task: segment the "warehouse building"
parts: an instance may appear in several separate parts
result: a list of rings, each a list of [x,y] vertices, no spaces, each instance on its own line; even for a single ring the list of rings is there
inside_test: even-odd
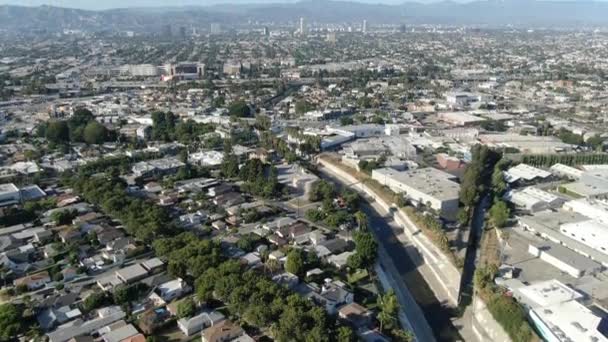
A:
[[[443,171],[433,168],[426,168],[404,171],[397,171],[393,169],[384,168],[373,170],[372,174],[372,178],[381,184],[389,187],[392,191],[403,194],[414,203],[428,206],[438,212],[441,217],[451,220],[455,218],[458,210],[460,185],[454,181],[454,176]]]

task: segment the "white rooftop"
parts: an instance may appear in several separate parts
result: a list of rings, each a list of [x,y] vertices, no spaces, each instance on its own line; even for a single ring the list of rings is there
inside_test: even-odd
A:
[[[530,181],[539,178],[543,179],[551,176],[551,173],[523,163],[516,166],[512,167],[505,172],[505,178],[508,183],[514,182],[520,179],[525,179],[523,180]]]
[[[523,297],[520,299],[532,308],[543,307],[572,300],[576,300],[583,297],[581,294],[556,279],[549,280],[540,282],[519,288],[516,291]]]
[[[531,316],[536,317],[546,325],[554,336],[560,341],[567,342],[589,341],[596,342],[603,342],[608,341],[608,339],[597,330],[601,318],[597,316],[590,310],[583,305],[576,301],[572,300],[535,309],[531,312]]]

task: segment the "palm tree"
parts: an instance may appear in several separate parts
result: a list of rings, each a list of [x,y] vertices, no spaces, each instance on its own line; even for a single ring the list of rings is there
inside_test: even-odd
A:
[[[358,225],[358,228],[359,230],[367,228],[368,223],[367,216],[363,212],[359,210],[360,211],[355,212],[354,217]]]
[[[396,325],[397,321],[399,306],[396,296],[393,290],[391,289],[386,293],[378,297],[378,307],[380,308],[380,312],[378,315],[378,319],[380,322],[380,332],[386,327],[392,327]]]

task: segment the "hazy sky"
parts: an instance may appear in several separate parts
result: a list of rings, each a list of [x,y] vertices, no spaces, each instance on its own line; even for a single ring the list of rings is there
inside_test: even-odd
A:
[[[0,0],[0,4],[23,5],[28,6],[51,5],[61,7],[66,7],[86,9],[104,9],[113,8],[136,7],[180,6],[195,5],[201,6],[222,3],[259,3],[296,2],[296,0]],[[353,1],[372,3],[387,3],[392,4],[405,2],[407,0],[355,0]],[[430,2],[436,0],[416,0],[420,2]]]

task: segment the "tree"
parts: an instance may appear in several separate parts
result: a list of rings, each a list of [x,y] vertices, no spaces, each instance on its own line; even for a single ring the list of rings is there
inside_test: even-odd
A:
[[[295,110],[296,114],[300,115],[312,110],[314,108],[305,100],[297,100],[295,104]]]
[[[304,258],[301,250],[296,249],[292,249],[287,255],[287,260],[285,264],[286,271],[291,273],[295,275],[301,275],[304,270]]]
[[[362,229],[366,229],[368,224],[367,216],[361,211],[357,211],[356,213],[355,211],[354,217],[358,225],[358,229],[360,230]]]
[[[354,235],[355,247],[356,245],[355,253],[349,257],[348,262],[349,266],[355,268],[362,268],[371,266],[375,261],[377,253],[377,244],[373,237],[371,233],[362,231],[357,231]]]
[[[384,331],[384,329],[391,329],[397,326],[399,305],[394,290],[391,289],[383,295],[378,297],[378,307],[380,308],[380,312],[378,315],[378,320],[381,322],[380,331]]]
[[[88,312],[100,307],[108,303],[109,299],[108,298],[104,292],[94,292],[86,298],[83,302],[83,307],[84,311]]]
[[[239,100],[234,102],[229,106],[229,114],[230,116],[241,117],[250,117],[251,115],[251,109],[245,101]]]
[[[68,126],[66,122],[58,120],[54,120],[49,122],[45,132],[46,134],[46,139],[50,142],[57,144],[61,144],[69,142],[70,138],[70,134]]]
[[[344,116],[340,118],[340,123],[342,126],[351,125],[355,122],[354,121],[352,117],[348,116]]]
[[[393,338],[392,340],[396,342],[409,342],[414,341],[414,336],[412,332],[408,330],[398,329],[394,329],[390,332]]]
[[[232,153],[231,153],[227,155],[226,154],[222,162],[221,167],[222,175],[226,178],[233,178],[238,176],[239,174],[239,166],[238,159],[236,155]]]
[[[83,136],[84,141],[88,144],[102,144],[106,140],[107,134],[107,129],[101,124],[95,121],[91,121],[86,125],[84,129]]]
[[[258,115],[256,115],[256,127],[261,130],[266,131],[270,129],[271,125],[271,121],[269,116],[260,114]]]
[[[5,341],[13,340],[18,335],[22,328],[22,322],[23,320],[22,313],[16,305],[9,303],[0,305],[0,340]]]
[[[357,340],[355,335],[352,329],[346,326],[340,326],[337,330],[337,342],[353,342]]]
[[[77,215],[77,211],[75,210],[59,210],[57,211],[56,211],[51,214],[51,218],[55,223],[57,226],[69,224]]]
[[[510,211],[508,207],[505,202],[501,200],[497,200],[490,209],[490,216],[493,223],[499,228],[504,227],[508,220],[510,215]]]
[[[188,298],[183,300],[177,305],[177,317],[180,318],[187,318],[191,317],[195,314],[196,310],[196,306],[192,298]]]

